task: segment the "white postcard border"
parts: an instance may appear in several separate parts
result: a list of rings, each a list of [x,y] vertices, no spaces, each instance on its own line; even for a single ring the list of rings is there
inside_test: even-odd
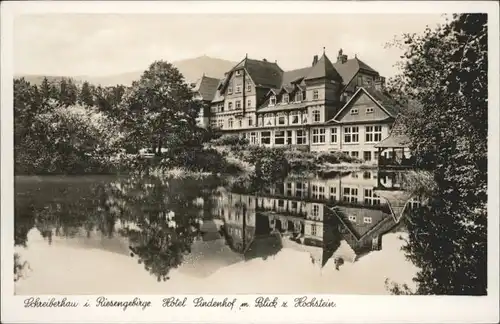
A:
[[[403,2],[398,1],[378,2],[318,2],[314,1],[236,2],[217,1],[189,2],[102,2],[98,1],[78,2],[66,2],[62,1],[38,2],[2,2],[1,23],[1,200],[2,301],[1,318],[5,323],[24,322],[192,322],[208,323],[257,322],[281,323],[304,322],[326,323],[331,322],[398,322],[402,321],[419,322],[498,322],[498,290],[499,202],[494,197],[499,197],[498,178],[499,161],[498,157],[499,103],[499,69],[498,32],[499,28],[498,3],[487,1],[434,2],[426,1]],[[162,308],[162,299],[169,296],[104,296],[114,300],[129,300],[135,297],[152,302],[153,306],[145,310],[131,308],[125,311],[118,308],[24,308],[24,301],[27,296],[14,296],[13,265],[13,137],[12,87],[13,83],[12,45],[13,19],[17,14],[49,13],[195,13],[199,14],[220,13],[306,14],[321,13],[435,13],[458,12],[487,12],[489,27],[489,158],[488,193],[490,198],[488,206],[488,296],[481,297],[417,296],[309,295],[308,297],[325,298],[335,301],[337,308],[293,308],[231,310],[216,308]],[[237,298],[239,302],[247,302],[251,305],[257,296],[249,295],[224,296],[218,298]],[[94,303],[97,296],[65,296],[69,299],[83,303],[87,301]],[[281,300],[287,300],[292,306],[294,295],[275,295]],[[38,296],[44,299],[62,296]],[[198,296],[186,296],[189,300]],[[204,296],[207,300],[215,296]]]

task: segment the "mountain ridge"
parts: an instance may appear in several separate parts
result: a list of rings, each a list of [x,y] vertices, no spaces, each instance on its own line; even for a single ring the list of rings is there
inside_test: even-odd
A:
[[[215,78],[222,78],[224,74],[238,63],[223,59],[211,57],[204,55],[198,57],[171,62],[183,75],[187,83],[194,82],[203,75]],[[105,86],[124,85],[129,86],[134,81],[138,80],[147,67],[142,71],[133,71],[114,74],[107,76],[93,76],[89,75],[75,76],[42,75],[30,74],[16,74],[14,78],[24,78],[31,83],[40,85],[45,76],[51,81],[58,81],[64,78],[72,78],[78,85],[86,81],[92,84],[97,85]]]

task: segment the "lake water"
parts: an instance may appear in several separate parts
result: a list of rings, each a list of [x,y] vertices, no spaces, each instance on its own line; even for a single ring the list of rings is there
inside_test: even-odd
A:
[[[364,171],[312,177],[291,177],[256,192],[228,190],[217,178],[202,181],[177,179],[165,180],[153,177],[100,177],[96,176],[60,177],[17,177],[15,183],[15,248],[19,267],[15,290],[16,294],[176,294],[273,293],[386,294],[384,279],[410,283],[417,269],[405,259],[401,248],[404,236],[403,216],[419,203],[401,189],[401,172],[377,171]]]

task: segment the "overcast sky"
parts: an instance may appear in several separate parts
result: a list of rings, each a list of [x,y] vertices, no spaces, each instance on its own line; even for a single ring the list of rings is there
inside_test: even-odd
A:
[[[439,14],[360,14],[324,15],[312,14],[306,15],[290,14],[230,15],[142,14],[138,15],[124,14],[47,14],[35,16],[20,16],[14,20],[14,66],[16,74],[75,75],[101,76],[145,69],[152,62],[159,59],[173,61],[206,55],[238,62],[248,53],[249,58],[276,60],[282,69],[287,70],[306,66],[311,63],[313,55],[322,53],[324,46],[328,56],[334,61],[340,48],[351,58],[355,55],[387,77],[392,76],[396,71],[393,66],[401,54],[400,50],[384,48],[384,44],[402,33],[422,33],[426,25],[433,26],[445,19]]]

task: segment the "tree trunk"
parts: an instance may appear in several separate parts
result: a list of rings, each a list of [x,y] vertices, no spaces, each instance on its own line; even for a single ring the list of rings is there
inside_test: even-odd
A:
[[[160,138],[158,141],[158,145],[156,155],[159,156],[161,155],[162,141]]]

